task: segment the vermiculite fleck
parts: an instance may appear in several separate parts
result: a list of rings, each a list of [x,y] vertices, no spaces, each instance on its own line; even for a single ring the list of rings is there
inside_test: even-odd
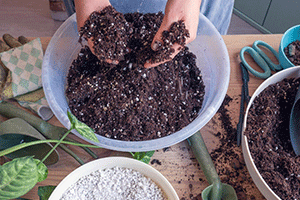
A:
[[[81,178],[66,191],[61,198],[61,200],[92,200],[96,199],[123,200],[165,200],[167,199],[160,188],[149,178],[146,177],[142,174],[134,170],[128,168],[118,167],[113,167],[102,170],[98,170],[88,175]]]

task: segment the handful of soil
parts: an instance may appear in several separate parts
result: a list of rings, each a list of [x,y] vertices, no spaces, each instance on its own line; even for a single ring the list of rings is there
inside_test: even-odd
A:
[[[170,25],[169,30],[162,33],[162,38],[163,44],[160,45],[156,51],[152,50],[150,45],[155,34],[159,28],[163,18],[162,12],[156,13],[154,18],[152,14],[131,13],[123,15],[123,14],[116,11],[111,5],[99,12],[97,11],[93,12],[80,30],[80,43],[83,37],[85,39],[92,39],[94,46],[95,55],[97,56],[99,60],[104,61],[108,59],[112,60],[121,61],[125,59],[125,55],[129,53],[129,51],[134,51],[138,55],[137,62],[143,64],[146,62],[157,63],[171,58],[170,56],[174,51],[173,44],[176,43],[184,47],[186,40],[189,36],[189,32],[185,27],[185,23],[181,20]]]
[[[149,140],[166,136],[178,131],[187,125],[197,117],[202,105],[204,97],[204,85],[200,71],[196,65],[196,56],[185,47],[182,50],[174,59],[155,68],[147,69],[143,67],[144,62],[153,56],[150,46],[155,33],[160,25],[163,17],[162,13],[150,14],[131,13],[123,15],[133,31],[127,44],[132,50],[124,55],[124,59],[117,65],[105,63],[98,60],[91,52],[88,47],[83,48],[77,58],[72,62],[67,79],[67,84],[66,95],[69,100],[69,106],[72,112],[78,119],[94,129],[96,133],[106,137],[120,140],[139,141]],[[174,32],[181,32],[182,24],[174,27]],[[168,36],[171,42],[172,34]]]
[[[108,59],[115,60],[124,60],[124,56],[127,50],[127,44],[129,39],[129,35],[132,34],[132,29],[128,22],[125,19],[123,14],[116,11],[112,6],[108,6],[100,12],[94,11],[85,22],[84,26],[79,31],[80,38],[79,42],[81,42],[83,38],[88,39],[92,39],[94,46],[94,52],[97,56],[99,60],[104,60]]]
[[[295,155],[293,151],[289,135],[289,124],[290,114],[299,85],[300,81],[300,77],[296,79],[293,78],[289,79],[285,79],[275,84],[269,86],[256,97],[249,111],[247,122],[247,128],[244,134],[248,137],[249,148],[255,164],[261,175],[272,190],[282,199],[300,199],[300,157]]]

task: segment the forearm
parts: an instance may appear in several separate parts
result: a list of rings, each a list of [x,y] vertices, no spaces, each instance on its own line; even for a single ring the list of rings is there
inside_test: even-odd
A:
[[[94,11],[99,11],[103,9],[110,4],[109,0],[74,0],[75,4],[76,12],[77,24],[78,28],[79,28],[83,26],[85,21],[87,20],[90,14]]]
[[[168,0],[165,11],[165,17],[163,21],[163,25],[162,26],[166,29],[169,25],[175,21],[177,21],[181,20],[185,21],[186,27],[189,31],[192,37],[188,40],[187,44],[188,42],[193,40],[196,36],[197,29],[198,25],[198,21],[200,10],[201,0]]]

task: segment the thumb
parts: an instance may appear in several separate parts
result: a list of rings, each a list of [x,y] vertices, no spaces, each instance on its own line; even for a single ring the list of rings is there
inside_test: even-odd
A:
[[[169,26],[168,28],[168,23],[166,21],[165,17],[164,17],[161,25],[154,37],[152,42],[151,45],[152,50],[157,51],[160,47],[164,45],[163,43],[162,36],[163,31],[168,30]]]
[[[158,31],[154,37],[152,43],[151,42],[151,47],[153,51],[157,51],[162,45],[163,47],[162,35],[162,31]]]

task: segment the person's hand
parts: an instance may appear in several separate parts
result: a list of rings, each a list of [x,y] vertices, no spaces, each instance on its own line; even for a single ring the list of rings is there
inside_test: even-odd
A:
[[[165,10],[165,15],[163,19],[162,23],[154,38],[152,42],[151,47],[154,51],[157,49],[158,45],[163,45],[161,40],[162,32],[169,29],[171,24],[176,21],[183,20],[185,24],[186,28],[189,32],[190,36],[186,41],[186,45],[192,41],[196,38],[199,19],[201,0],[168,0]],[[170,60],[166,60],[158,63],[153,63],[147,62],[143,65],[146,68],[154,67]],[[174,43],[173,47],[175,51],[171,56],[172,59],[179,53],[181,45]]]
[[[111,5],[109,0],[75,0],[76,15],[77,23],[78,32],[82,26],[83,27],[85,22],[89,17],[92,12],[96,11],[100,11],[104,9],[106,7]],[[92,40],[91,38],[87,40],[88,44],[88,45],[92,53],[95,54],[94,47],[94,45]],[[106,62],[111,63],[117,64],[119,62],[117,61],[113,61],[109,59],[106,60]]]

